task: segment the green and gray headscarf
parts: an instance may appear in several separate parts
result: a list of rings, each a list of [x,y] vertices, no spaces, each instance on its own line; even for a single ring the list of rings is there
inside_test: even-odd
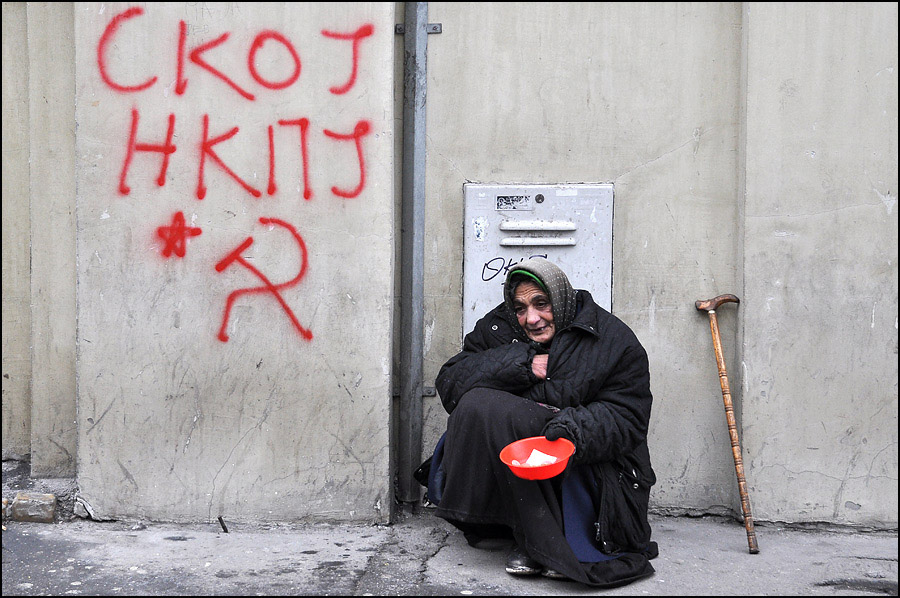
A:
[[[513,323],[524,335],[524,331],[518,324],[513,303],[514,288],[522,281],[529,281],[536,282],[548,295],[552,305],[555,325],[557,333],[567,327],[574,321],[576,313],[576,292],[565,273],[557,266],[551,262],[541,257],[535,257],[518,264],[509,270],[504,286],[504,300]]]

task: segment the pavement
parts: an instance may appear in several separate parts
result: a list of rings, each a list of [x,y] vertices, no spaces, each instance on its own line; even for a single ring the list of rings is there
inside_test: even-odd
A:
[[[627,586],[602,590],[567,581],[510,576],[503,568],[510,545],[503,543],[477,549],[469,546],[460,532],[423,507],[401,509],[396,521],[389,525],[339,524],[256,524],[224,522],[177,524],[142,521],[97,521],[76,517],[69,512],[71,480],[32,480],[4,461],[4,498],[23,488],[33,492],[53,490],[60,492],[62,509],[53,523],[36,523],[5,519],[2,535],[2,595],[62,596],[67,595],[442,595],[534,596],[553,595],[752,595],[857,596],[898,594],[898,539],[896,531],[865,531],[827,526],[792,527],[756,522],[760,553],[749,555],[746,533],[741,522],[729,517],[676,517],[654,514],[649,518],[661,553],[652,563],[657,573]]]

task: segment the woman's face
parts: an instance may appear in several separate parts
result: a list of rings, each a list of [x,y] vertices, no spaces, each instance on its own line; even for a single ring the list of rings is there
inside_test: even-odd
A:
[[[555,333],[555,326],[552,305],[548,296],[535,282],[522,282],[515,288],[513,299],[513,305],[519,324],[525,331],[528,338],[542,344],[549,343]]]

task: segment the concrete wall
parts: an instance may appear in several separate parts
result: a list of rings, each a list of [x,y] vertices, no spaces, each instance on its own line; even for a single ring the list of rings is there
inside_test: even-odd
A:
[[[2,458],[21,458],[31,453],[31,315],[30,246],[29,149],[27,27],[27,10],[24,2],[3,2],[2,7],[3,53],[2,58],[2,145],[3,149],[2,182]]]
[[[76,470],[76,260],[75,239],[76,155],[75,151],[76,123],[72,99],[75,95],[75,71],[69,62],[75,51],[73,6],[65,3],[28,3],[28,44],[29,64],[42,66],[29,69],[31,220],[32,398],[31,412],[32,428],[32,475],[44,477],[72,476]]]
[[[897,521],[897,238],[897,4],[844,3],[824,6],[800,3],[750,5],[747,20],[746,166],[747,176],[744,224],[743,389],[745,449],[757,513],[766,519],[812,521],[881,525]]]
[[[77,377],[77,471],[82,494],[99,515],[172,519],[386,519],[391,501],[391,341],[396,299],[397,220],[402,45],[392,30],[403,3],[305,4],[145,4],[143,13],[124,18],[103,53],[107,77],[125,87],[158,77],[145,91],[117,91],[101,77],[97,52],[104,29],[131,4],[5,4],[4,9],[4,212],[31,224],[4,227],[3,455],[40,450],[38,458],[56,464],[63,452],[46,446],[50,438],[73,452],[63,424],[75,399],[61,391],[36,402],[29,443],[28,391]],[[897,527],[897,13],[892,4],[574,3],[429,3],[429,22],[442,24],[442,33],[429,36],[428,69],[425,387],[462,342],[463,183],[614,183],[613,311],[633,328],[649,351],[654,396],[650,451],[659,479],[651,497],[653,510],[675,513],[740,513],[738,495],[707,316],[694,310],[694,301],[732,292],[743,300],[718,311],[754,513],[758,520]],[[297,81],[284,90],[266,88],[246,66],[252,42],[264,29],[280,32],[295,46],[303,67]],[[134,108],[138,113],[137,144],[162,144],[173,113],[175,150],[160,187],[161,153],[135,151],[120,190]],[[287,47],[267,36],[257,53],[258,78],[275,83],[292,73]],[[308,269],[293,287],[242,294],[227,317],[227,342],[218,339],[230,293],[289,281],[301,270],[303,252],[288,228],[258,218],[276,218],[295,227],[308,250]],[[353,32],[368,22],[375,31],[361,42],[358,80],[346,95],[327,90],[344,82],[352,63],[351,42],[328,38],[321,30]],[[362,142],[366,181],[359,198],[337,198],[330,188],[353,189],[361,172],[353,142],[330,138],[323,129],[348,134],[364,119],[371,125]],[[205,114],[209,116],[209,140],[238,127],[235,137],[208,147],[260,197],[255,197],[206,152],[203,200],[197,196]],[[447,419],[437,397],[425,397],[424,453],[431,449]],[[299,128],[277,121],[307,117],[311,199],[305,200]],[[77,257],[78,336],[70,343],[72,282],[64,277],[71,256]],[[228,32],[230,37],[197,57],[229,76],[231,85],[189,57],[191,50]],[[179,244],[169,235],[178,213],[202,233]],[[269,195],[268,125],[272,125],[277,189]],[[220,273],[214,267],[250,236],[254,242]],[[184,72],[177,74],[180,21],[185,21]],[[50,252],[48,230],[78,253]],[[33,149],[29,195],[27,150],[8,151],[8,138]],[[74,102],[65,108],[66,73],[75,72]],[[74,149],[65,133],[67,113],[78,126]],[[13,108],[34,112],[26,130]],[[28,260],[45,265],[27,281]],[[32,358],[45,364],[29,381]],[[64,357],[76,345],[78,369]],[[66,218],[77,203],[77,225]]]
[[[897,181],[897,6],[866,4],[594,3],[430,3],[430,21],[442,24],[442,34],[429,40],[427,351],[427,382],[460,346],[463,238],[462,186],[466,181],[501,183],[611,182],[615,185],[613,312],[632,327],[649,351],[655,404],[651,426],[651,454],[659,479],[651,497],[653,509],[665,512],[741,512],[707,316],[694,310],[694,300],[734,292],[743,302],[721,308],[718,314],[743,445],[745,467],[755,517],[764,520],[797,522],[820,521],[895,527],[897,520],[897,224],[895,208]],[[447,419],[437,398],[426,400],[426,446],[433,446]]]
[[[197,5],[152,4],[130,12],[129,4],[78,4],[76,8],[78,269],[79,485],[82,496],[102,517],[135,514],[164,519],[286,519],[387,520],[391,506],[389,447],[393,262],[393,5],[362,3],[348,7],[330,4]],[[165,168],[162,153],[145,145],[175,147]],[[359,42],[334,36],[358,33]],[[183,43],[183,72],[176,64]],[[218,39],[208,51],[195,49]]]
[[[736,251],[739,226],[738,153],[741,10],[737,4],[619,4],[537,3],[528,5],[431,3],[430,21],[442,23],[444,33],[429,40],[429,248],[432,258],[426,295],[431,332],[427,379],[433,380],[442,362],[460,347],[463,182],[607,182],[615,184],[613,247],[613,312],[633,328],[649,352],[654,400],[651,453],[659,478],[653,496],[656,507],[717,510],[732,508],[735,482],[708,325],[694,307],[694,300],[740,290]],[[734,362],[735,313],[721,310],[728,360]],[[438,432],[446,419],[438,399],[429,401],[429,431]]]

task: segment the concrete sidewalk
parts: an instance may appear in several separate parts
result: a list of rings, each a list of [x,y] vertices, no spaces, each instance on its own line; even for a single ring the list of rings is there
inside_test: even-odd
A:
[[[100,522],[78,519],[49,524],[6,521],[3,533],[2,595],[541,595],[898,595],[897,533],[854,533],[832,530],[802,531],[758,524],[760,554],[749,555],[744,529],[739,522],[721,518],[651,517],[655,537],[661,553],[653,562],[657,574],[622,588],[601,591],[570,582],[509,576],[504,570],[507,546],[486,550],[470,548],[460,533],[428,512],[408,515],[390,526],[316,524],[267,526],[226,523],[228,534],[216,522],[206,525],[181,525],[134,522]]]
[[[34,523],[5,519],[2,535],[2,595],[568,595],[898,595],[898,533],[858,532],[838,528],[792,529],[757,522],[760,554],[750,555],[743,524],[727,517],[651,517],[654,538],[661,553],[653,562],[655,575],[621,588],[598,590],[572,582],[510,576],[503,569],[510,545],[500,543],[491,550],[471,548],[457,530],[425,509],[403,515],[392,525],[311,524],[305,525],[272,525],[242,524],[224,520],[227,533],[216,519],[208,524],[177,525],[137,521],[100,522],[73,516],[75,481],[31,479],[26,462],[3,462],[3,497],[11,500],[17,492],[52,493],[57,497],[56,523]]]

